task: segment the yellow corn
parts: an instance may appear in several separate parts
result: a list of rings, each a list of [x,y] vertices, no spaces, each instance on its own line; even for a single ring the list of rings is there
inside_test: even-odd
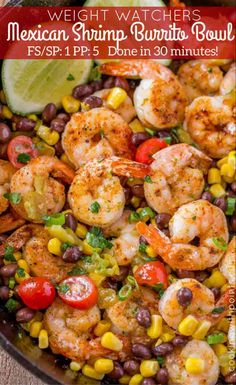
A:
[[[41,329],[40,334],[39,332],[39,336],[38,339],[39,337],[38,345],[40,349],[44,349],[48,348],[49,344],[48,338],[48,334],[46,330],[45,329]]]
[[[143,184],[144,182],[144,180],[140,178],[134,178],[132,177],[128,179],[127,184],[127,185],[131,187],[138,184]]]
[[[35,114],[31,114],[27,115],[27,118],[32,120],[37,121],[38,119],[37,115]]]
[[[212,194],[214,198],[217,198],[225,196],[226,192],[224,188],[221,184],[212,184],[209,189],[210,193]]]
[[[145,129],[141,123],[138,119],[135,119],[129,123],[129,125],[131,129],[134,133],[139,132],[145,132]]]
[[[81,111],[85,112],[83,111],[89,111],[91,109],[90,105],[84,102],[81,102],[80,107],[81,107]]]
[[[218,270],[214,270],[216,271],[213,271],[210,277],[204,281],[205,286],[207,286],[209,288],[218,287],[216,288],[221,288],[226,282],[226,280],[222,273]]]
[[[118,337],[111,332],[107,332],[102,336],[101,341],[101,345],[106,348],[115,351],[121,351],[123,347],[123,343],[122,342]]]
[[[147,255],[151,258],[155,258],[157,255],[153,248],[151,246],[147,246],[145,252],[146,250]]]
[[[84,225],[80,223],[78,223],[77,227],[75,232],[78,237],[82,239],[84,239],[85,238],[88,231],[85,225]]]
[[[228,333],[229,328],[230,324],[230,321],[226,318],[224,318],[222,319],[218,322],[216,326],[217,326],[217,330],[224,331],[222,332]]]
[[[42,139],[49,145],[52,146],[56,144],[59,141],[60,137],[59,133],[56,131],[50,131],[52,130],[48,127],[44,125],[42,125],[38,128],[37,133],[37,135]]]
[[[54,156],[55,154],[55,149],[51,146],[50,146],[44,142],[39,140],[35,145],[37,149],[38,150],[40,155]]]
[[[231,151],[230,153],[229,151],[228,158],[228,163],[235,171],[236,167],[236,151]]]
[[[63,228],[62,226],[58,225],[51,225],[53,226],[46,227],[48,232],[49,232],[52,237],[53,238],[57,238],[63,243],[68,243],[74,245],[81,246],[81,241],[70,228]]]
[[[142,382],[143,378],[144,377],[140,374],[136,374],[132,376],[129,382],[129,385],[138,385]]]
[[[204,361],[200,358],[189,357],[186,361],[185,364],[185,368],[188,373],[193,374],[199,374],[203,372],[205,366]]]
[[[23,259],[19,259],[17,262],[17,263],[19,267],[20,268],[24,269],[26,273],[30,274],[28,273],[30,273],[30,269],[28,263]]]
[[[221,183],[221,175],[219,169],[215,168],[210,168],[208,172],[208,183],[211,184]]]
[[[151,360],[143,360],[140,365],[140,372],[143,377],[151,377],[155,375],[158,371],[159,369],[159,365],[157,361]]]
[[[178,327],[178,330],[182,335],[189,336],[193,335],[197,328],[199,323],[196,318],[191,315],[189,315],[181,321]]]
[[[170,342],[175,336],[174,334],[166,333],[162,333],[161,336],[162,341],[165,342]]]
[[[130,199],[132,200],[130,201],[132,205],[134,208],[138,208],[141,202],[141,198],[134,196]]]
[[[98,273],[94,272],[90,272],[89,275],[89,276],[94,282],[97,287],[101,286],[102,282],[104,281],[106,277]]]
[[[2,106],[2,109],[1,114],[3,118],[7,119],[11,119],[13,115],[13,114],[10,109],[6,106],[4,106],[6,105]]]
[[[83,362],[81,362],[71,361],[70,365],[70,369],[73,371],[78,372],[76,371],[80,371],[83,366]]]
[[[220,343],[218,344],[212,345],[212,348],[217,356],[218,357],[219,357],[228,352],[227,348],[224,344]]]
[[[119,383],[123,385],[128,385],[130,381],[131,377],[132,376],[127,375],[123,375],[119,380]]]
[[[57,238],[51,238],[48,243],[47,247],[49,252],[55,255],[60,256],[62,255],[61,246],[62,245],[61,241]]]
[[[235,178],[235,176],[231,177],[223,176],[223,181],[227,183],[231,183],[230,184],[234,182]]]
[[[33,338],[38,338],[40,332],[42,328],[42,322],[38,321],[34,321],[36,322],[31,323],[30,328],[30,336]]]
[[[158,338],[161,335],[162,331],[162,317],[159,315],[152,315],[151,318],[151,325],[147,330],[147,332],[148,336],[154,339]]]
[[[17,261],[22,258],[22,253],[18,251],[19,252],[14,252],[13,255],[15,257],[16,261]]]
[[[86,240],[83,240],[82,244],[83,252],[84,254],[88,255],[92,255],[94,252],[94,248],[90,246]]]
[[[82,368],[82,372],[85,376],[98,380],[102,380],[104,376],[105,375],[97,372],[96,371],[91,365],[85,364]]]
[[[125,90],[119,87],[114,87],[110,92],[107,99],[107,104],[109,108],[116,109],[122,104],[127,97],[127,94]]]
[[[22,276],[17,273],[19,272],[16,272],[15,275],[15,281],[19,284],[23,282],[25,280],[31,277],[30,276],[27,272],[26,273],[25,271],[23,276]]]
[[[162,344],[163,342],[161,338],[158,338],[158,339],[155,344],[155,346],[158,346]]]
[[[235,172],[235,168],[231,165],[228,163],[226,164],[224,164],[221,166],[220,173],[223,177],[224,176],[231,178],[233,177]]]
[[[147,222],[150,218],[150,216],[148,215],[144,215],[146,216],[143,216],[141,220],[143,221],[141,222]],[[143,209],[141,207],[136,210],[136,211],[138,214],[142,212]],[[140,201],[141,201],[141,200],[139,197]]]
[[[0,101],[2,104],[6,104],[6,99],[5,94],[3,90],[1,90],[0,93]]]
[[[203,340],[207,334],[211,326],[211,322],[207,321],[202,321],[199,325],[195,332],[194,331],[193,338],[200,340]]]
[[[76,99],[72,96],[71,95],[67,95],[62,98],[62,105],[64,109],[67,113],[74,113],[78,111],[80,107],[80,101]]]
[[[72,168],[74,169],[74,166],[70,161],[65,153],[63,153],[60,158],[60,160],[68,165]]]
[[[112,360],[110,359],[101,358],[101,359],[96,360],[95,364],[94,365],[94,369],[99,373],[103,374],[107,374],[111,372],[114,368],[114,364]]]
[[[228,156],[227,156],[223,158],[218,161],[217,162],[217,167],[220,169],[222,165],[227,163],[228,161]]]

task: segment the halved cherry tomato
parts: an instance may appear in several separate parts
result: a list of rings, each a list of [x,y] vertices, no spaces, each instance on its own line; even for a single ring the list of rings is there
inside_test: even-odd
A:
[[[23,167],[26,164],[21,162],[18,159],[19,155],[24,154],[30,155],[30,159],[39,156],[38,150],[35,147],[33,142],[31,138],[23,135],[21,135],[14,138],[9,142],[7,150],[8,157],[10,161],[14,167],[19,168]]]
[[[136,161],[141,163],[148,164],[152,163],[153,160],[152,155],[154,154],[161,149],[167,147],[167,143],[164,141],[158,138],[151,138],[142,143],[137,149],[135,159]]]
[[[79,276],[74,276],[67,278],[61,282],[59,286],[58,293],[62,300],[66,303],[72,307],[77,308],[82,310],[90,308],[96,304],[98,300],[98,290],[96,286],[92,280],[88,277],[84,275]]]
[[[25,279],[20,285],[18,289],[18,293],[24,304],[30,308],[35,310],[46,309],[53,302],[56,295],[56,291],[52,283],[48,279],[41,277],[33,277]]]
[[[153,261],[155,262],[148,262],[141,266],[135,271],[134,276],[138,284],[143,285],[147,285],[152,286],[159,283],[162,283],[164,288],[168,287],[168,277],[164,264],[158,261]]]

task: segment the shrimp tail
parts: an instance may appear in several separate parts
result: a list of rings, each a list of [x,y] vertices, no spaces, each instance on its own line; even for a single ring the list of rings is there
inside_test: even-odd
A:
[[[21,226],[25,223],[25,221],[22,217],[21,219],[12,209],[12,211],[1,216],[0,225],[0,234],[2,234],[6,232],[11,231]]]
[[[55,169],[52,174],[56,178],[62,179],[65,183],[71,184],[75,176],[75,171],[70,167],[61,161],[58,160],[55,165]]]
[[[167,253],[171,251],[171,242],[167,236],[157,228],[155,228],[151,223],[149,226],[142,222],[138,222],[136,225],[136,228],[140,235],[142,235],[152,247],[152,248],[162,256],[166,255]]]
[[[150,174],[150,167],[147,165],[125,159],[119,158],[121,159],[115,160],[112,163],[112,170],[116,175],[129,177],[142,178]]]

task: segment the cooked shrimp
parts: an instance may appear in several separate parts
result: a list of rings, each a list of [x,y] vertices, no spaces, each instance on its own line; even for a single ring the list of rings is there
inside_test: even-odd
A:
[[[212,65],[212,63],[208,61],[200,60],[191,60],[181,65],[178,71],[177,75],[180,82],[184,88],[190,104],[195,98],[203,95],[207,95],[214,94],[218,92],[222,82],[223,78],[223,73],[220,68],[216,65]]]
[[[227,72],[222,81],[220,87],[220,94],[223,95],[229,94],[236,86],[236,62],[232,63],[230,68]]]
[[[94,338],[92,333],[93,329],[101,319],[99,307],[95,306],[87,310],[81,310],[73,308],[69,306],[57,298],[47,310],[44,317],[44,328],[48,331],[50,347],[55,354],[60,354],[72,360],[81,362],[82,361],[102,356],[113,359],[120,359],[124,360],[129,352],[130,348],[128,338],[119,336],[123,343],[123,350],[120,352],[113,352],[110,350],[102,347],[100,343],[100,338]]]
[[[105,63],[100,67],[100,71],[104,74],[127,77],[138,77],[142,79],[139,86],[136,89],[134,93],[134,104],[138,117],[145,126],[159,130],[173,127],[183,122],[186,103],[186,98],[184,90],[177,78],[172,72],[171,70],[154,61],[142,59],[140,60],[125,60],[121,62],[113,62]]]
[[[13,247],[15,251],[23,248],[23,256],[30,268],[31,275],[43,277],[47,278],[56,283],[57,283],[67,277],[67,273],[72,270],[74,264],[65,262],[61,257],[55,256],[48,251],[47,246],[50,236],[46,229],[40,225],[29,224],[21,227],[8,237],[6,241],[6,245]],[[4,254],[4,244],[0,248],[0,255]]]
[[[228,241],[228,231],[226,219],[222,210],[205,200],[199,200],[183,205],[178,209],[169,222],[170,240],[163,232],[151,225],[148,226],[140,221],[136,226],[139,233],[145,237],[150,244],[163,259],[167,263],[174,269],[201,270],[214,266],[220,261],[224,253],[224,248]],[[197,237],[199,240],[199,246],[195,246],[189,243]]]
[[[236,350],[236,317],[234,316],[233,315],[230,322],[230,326],[228,332],[228,342],[229,348]]]
[[[235,281],[236,261],[236,237],[235,235],[229,244],[226,252],[219,265],[220,270],[225,277],[228,281],[230,285],[235,285]]]
[[[165,365],[168,371],[170,378],[169,385],[216,385],[219,375],[219,366],[218,359],[213,350],[205,341],[193,340],[187,343],[184,347],[180,349],[176,349],[173,353],[167,356]],[[185,364],[186,360],[191,357],[203,359],[204,363],[204,370],[199,374],[191,374],[187,372],[185,368]]]
[[[9,192],[11,179],[16,170],[12,165],[10,162],[3,160],[0,159],[0,214],[5,211],[8,207],[9,205],[9,201],[3,196],[4,194]]]
[[[137,231],[134,223],[129,223],[129,216],[131,212],[130,210],[125,210],[122,215],[121,218],[110,226],[104,231],[104,235],[111,237],[117,237],[112,241],[113,247],[111,251],[116,259],[119,266],[130,264],[138,251],[139,247],[139,235]]]
[[[133,105],[131,98],[128,96],[127,96],[123,103],[113,112],[115,112],[121,116],[125,121],[129,123],[136,115],[136,111]],[[112,89],[103,89],[94,93],[93,95],[99,97],[103,100],[103,107],[108,108],[109,108],[107,104],[107,99],[111,90]]]
[[[122,156],[126,158],[131,158],[132,154],[130,143],[132,132],[127,122],[117,113],[104,108],[95,108],[88,111],[73,114],[64,131],[62,138],[62,145],[69,160],[78,168],[87,162],[96,158],[103,158],[115,155]]]
[[[15,192],[20,193],[21,199],[20,204],[12,204],[16,212],[22,217],[33,222],[41,223],[43,215],[49,215],[55,213],[60,212],[65,203],[65,188],[63,184],[53,178],[58,178],[67,183],[71,183],[74,176],[74,171],[67,165],[54,157],[42,156],[41,157],[33,159],[25,166],[18,170],[13,176],[11,180],[10,189],[11,193]]]
[[[186,109],[184,126],[186,130],[190,135],[193,140],[199,147],[203,151],[209,156],[215,158],[221,158],[227,155],[229,151],[234,150],[236,146],[236,132],[235,109],[235,94],[224,96],[216,96],[212,97],[208,96],[203,96],[195,99]]]
[[[25,223],[25,220],[17,215],[14,211],[15,210],[11,209],[10,212],[4,213],[0,218],[0,234],[11,231],[21,226]]]

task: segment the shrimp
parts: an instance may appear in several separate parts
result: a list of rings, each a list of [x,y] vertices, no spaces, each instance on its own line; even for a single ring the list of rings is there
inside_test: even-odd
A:
[[[124,101],[115,111],[118,114],[128,123],[136,116],[136,111],[133,105],[131,98],[128,95]],[[103,107],[108,108],[109,108],[107,104],[107,99],[111,90],[112,89],[103,89],[94,93],[93,95],[98,97],[102,99],[103,101]]]
[[[140,287],[139,289],[135,289],[129,297],[124,301],[119,301],[117,302],[106,310],[106,315],[111,322],[113,331],[119,334],[124,334],[129,336],[132,343],[136,343],[141,342],[141,343],[150,342],[150,338],[147,336],[146,329],[142,326],[140,326],[136,318],[137,311],[141,308],[148,308],[151,314],[158,314],[158,298],[156,293],[151,290],[147,288]]]
[[[57,298],[53,303],[46,311],[43,322],[44,328],[48,331],[50,347],[55,354],[60,354],[74,361],[80,361],[78,362],[100,357],[105,357],[113,359],[119,359],[124,360],[130,352],[130,347],[129,340],[125,337],[119,336],[123,343],[123,348],[121,352],[114,352],[101,346],[100,338],[94,338],[92,333],[93,329],[101,319],[100,311],[97,305],[87,310],[80,310],[69,306]]]
[[[162,257],[165,262],[175,269],[198,270],[204,270],[214,266],[222,259],[224,252],[223,248],[227,245],[229,235],[225,216],[222,210],[205,200],[199,200],[181,206],[172,217],[169,223],[170,239],[162,232],[152,225],[148,226],[140,221],[136,227],[141,236],[142,234],[157,253]],[[197,237],[199,240],[199,246],[194,246],[191,242]]]
[[[127,265],[131,263],[139,249],[139,234],[138,234],[134,223],[129,223],[129,216],[131,212],[130,210],[125,210],[122,215],[121,218],[106,229],[105,228],[104,234],[105,236],[116,237],[112,242],[113,243],[113,247],[111,251],[116,259],[119,266]]]
[[[121,62],[113,62],[105,63],[100,67],[100,71],[104,74],[127,77],[138,77],[142,79],[139,86],[136,89],[133,97],[135,109],[140,120],[145,126],[159,130],[173,127],[183,122],[184,118],[186,103],[186,96],[183,88],[177,77],[173,74],[171,70],[156,62],[151,60],[139,59],[141,60],[125,60]]]
[[[60,212],[65,203],[65,188],[63,184],[51,177],[59,178],[66,183],[71,183],[74,176],[74,171],[66,164],[53,157],[45,156],[41,156],[41,157],[33,159],[25,166],[18,170],[11,179],[10,188],[11,193],[16,192],[20,194],[21,199],[20,203],[16,204],[11,203],[15,211],[22,217],[33,222],[39,223],[43,222],[42,217],[45,215],[49,215],[55,213]]]
[[[3,160],[0,159],[0,214],[7,210],[7,209],[9,205],[9,201],[3,196],[4,194],[9,192],[10,188],[10,182],[12,177],[16,170],[12,165],[10,162]]]
[[[21,227],[8,237],[5,244],[0,246],[0,256],[4,254],[5,245],[11,246],[16,250],[23,248],[23,257],[29,265],[31,275],[47,278],[58,284],[62,280],[67,277],[67,273],[72,270],[72,269],[75,264],[64,262],[61,257],[55,256],[48,251],[47,246],[50,236],[46,229],[42,225],[30,224]]]
[[[219,265],[220,270],[225,277],[228,281],[230,285],[235,285],[236,257],[236,236],[234,236],[229,244],[226,252]]]
[[[216,65],[212,65],[212,63],[208,61],[200,60],[191,60],[181,65],[178,71],[177,75],[180,82],[184,88],[190,104],[195,98],[204,95],[209,95],[214,94],[218,92],[220,87],[223,80],[223,73],[220,68]]]
[[[167,356],[166,360],[165,365],[168,371],[170,377],[169,384],[172,385],[216,385],[220,372],[218,359],[213,350],[206,341],[191,340],[182,348],[178,348],[174,350],[174,352]],[[187,372],[185,368],[185,364],[186,360],[191,357],[192,358],[201,358],[204,362],[204,370],[199,374],[191,374]]]
[[[104,108],[95,108],[88,111],[73,114],[70,120],[67,124],[62,137],[62,146],[70,162],[78,168],[94,158],[102,158],[116,155],[128,158],[132,158],[132,152],[130,146],[132,132],[128,124],[119,114]]]
[[[213,97],[207,96],[202,96],[194,100],[186,109],[184,127],[198,147],[209,156],[213,158],[221,158],[227,155],[229,151],[234,150],[236,146],[236,132],[235,109],[235,94],[234,93],[224,96],[217,96]]]
[[[222,81],[220,87],[220,94],[223,95],[229,94],[236,86],[236,64],[235,62],[231,64],[230,68],[227,72]]]

